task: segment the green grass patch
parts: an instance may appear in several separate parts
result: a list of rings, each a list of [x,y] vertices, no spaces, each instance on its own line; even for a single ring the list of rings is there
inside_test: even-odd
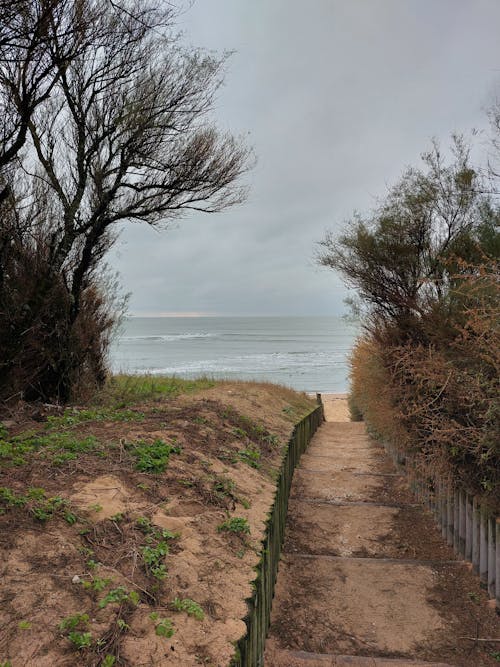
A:
[[[136,469],[142,472],[156,474],[164,472],[168,465],[171,454],[180,454],[181,448],[173,443],[166,442],[160,439],[157,439],[152,442],[148,442],[144,440],[138,440],[132,443],[127,443],[126,447],[136,460]]]
[[[0,487],[0,514],[4,514],[8,509],[19,508],[27,509],[30,515],[35,519],[43,523],[57,515],[62,518],[71,525],[75,524],[78,521],[78,517],[71,509],[69,501],[59,496],[48,497],[44,489],[31,487],[23,494],[17,494],[11,489],[7,487]]]
[[[222,523],[217,527],[218,532],[228,532],[242,535],[245,534],[250,534],[250,527],[248,522],[246,518],[238,517],[233,517],[228,519]]]
[[[125,407],[142,401],[155,400],[193,393],[215,386],[216,382],[208,378],[200,378],[192,380],[184,380],[179,378],[164,376],[140,375],[130,375],[118,374],[110,377],[105,386],[94,399],[95,402],[118,407]]]
[[[17,466],[25,464],[29,455],[40,452],[53,459],[54,464],[59,465],[69,460],[76,459],[79,454],[98,449],[98,440],[92,436],[81,438],[67,432],[58,432],[52,433],[27,431],[8,440],[0,438],[0,465]]]

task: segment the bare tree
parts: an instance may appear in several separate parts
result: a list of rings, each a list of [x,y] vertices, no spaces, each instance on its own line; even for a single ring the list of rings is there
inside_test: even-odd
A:
[[[66,0],[0,0],[0,111],[2,118],[0,129],[0,174],[4,176],[0,194],[0,201],[5,200],[9,193],[8,185],[5,181],[5,169],[13,160],[26,142],[29,122],[36,108],[49,97],[59,75],[59,65],[63,62],[69,63],[80,50],[83,26],[94,19],[92,15],[78,12],[77,3]],[[56,41],[64,46],[56,51],[53,46]]]
[[[30,214],[24,217],[24,235],[32,246],[42,245],[47,275],[41,277],[30,308],[34,314],[57,276],[63,276],[70,300],[68,326],[77,322],[85,295],[104,256],[116,237],[117,224],[127,220],[163,226],[189,209],[214,213],[243,200],[246,191],[236,181],[249,166],[249,150],[231,135],[220,134],[210,122],[209,113],[222,80],[225,58],[184,47],[174,32],[175,13],[169,4],[161,10],[145,1],[65,0],[58,29],[51,29],[47,48],[51,55],[51,76],[27,118],[28,147],[18,159],[23,178],[17,178],[16,196]],[[19,118],[23,117],[25,83],[15,69],[5,69],[9,94]],[[74,37],[76,46],[67,58],[68,40],[62,25],[75,25],[79,25]],[[13,122],[9,133],[14,137]]]

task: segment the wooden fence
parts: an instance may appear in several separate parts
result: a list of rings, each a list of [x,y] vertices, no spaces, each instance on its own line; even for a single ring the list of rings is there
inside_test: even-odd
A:
[[[247,631],[237,644],[235,655],[231,662],[231,667],[262,667],[265,642],[270,620],[272,602],[282,546],[284,538],[289,496],[294,471],[302,454],[307,447],[313,435],[324,419],[321,397],[318,395],[319,406],[297,424],[289,441],[287,451],[282,463],[273,504],[267,520],[265,534],[260,551],[261,557],[257,568],[257,576],[253,583],[253,595],[247,602],[248,612],[245,620]]]
[[[456,488],[450,481],[440,478],[429,468],[425,469],[422,463],[417,461],[415,457],[403,453],[395,446],[389,443],[383,444],[397,466],[404,469],[407,475],[410,487],[418,502],[422,503],[433,515],[436,523],[440,529],[443,537],[459,557],[471,563],[473,572],[478,575],[488,591],[489,597],[496,600],[496,606],[500,610],[500,518],[494,516],[482,505],[478,499],[469,495],[466,491]]]

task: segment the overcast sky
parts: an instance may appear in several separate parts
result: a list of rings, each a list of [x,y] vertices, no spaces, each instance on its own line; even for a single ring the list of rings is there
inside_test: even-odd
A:
[[[169,230],[160,233],[142,225],[128,225],[110,256],[110,265],[119,272],[124,291],[131,292],[130,314],[195,313],[222,315],[316,315],[343,314],[345,293],[338,276],[314,265],[315,243],[322,238],[326,229],[338,229],[355,210],[366,211],[407,166],[418,163],[420,153],[429,147],[432,136],[446,143],[451,133],[487,127],[485,109],[500,90],[500,0],[275,0],[199,0],[178,22],[189,43],[217,51],[235,50],[214,113],[219,128],[245,134],[259,161],[246,179],[251,189],[245,204],[218,214],[190,214]]]

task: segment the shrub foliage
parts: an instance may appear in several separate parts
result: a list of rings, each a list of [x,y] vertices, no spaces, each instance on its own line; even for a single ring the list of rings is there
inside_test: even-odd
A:
[[[365,220],[358,216],[340,237],[326,236],[318,259],[322,265],[339,270],[348,284],[356,289],[364,305],[364,333],[355,346],[351,358],[351,412],[362,414],[373,434],[397,444],[401,451],[413,455],[424,470],[439,473],[487,503],[493,511],[500,512],[500,450],[499,407],[500,335],[499,229],[500,211],[490,188],[486,188],[479,173],[470,167],[468,152],[462,140],[456,140],[454,164],[445,165],[437,148],[424,156],[426,171],[409,170],[380,206]]]

